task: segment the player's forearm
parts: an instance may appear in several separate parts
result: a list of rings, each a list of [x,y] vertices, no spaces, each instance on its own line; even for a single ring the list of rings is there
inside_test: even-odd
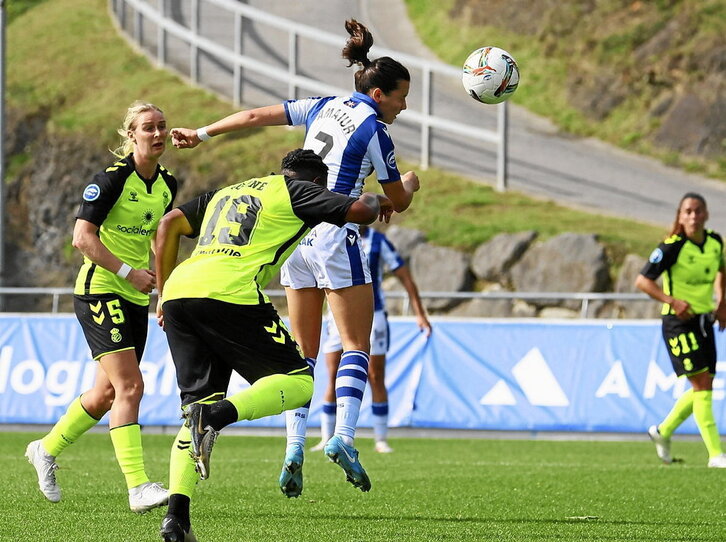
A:
[[[228,133],[246,128],[287,124],[287,119],[283,105],[274,105],[248,110],[240,111],[226,117],[207,126],[206,131],[209,136],[215,136]]]
[[[674,302],[674,298],[668,295],[658,286],[656,282],[648,278],[643,275],[639,275],[636,279],[635,286],[652,298],[663,303],[671,304]]]

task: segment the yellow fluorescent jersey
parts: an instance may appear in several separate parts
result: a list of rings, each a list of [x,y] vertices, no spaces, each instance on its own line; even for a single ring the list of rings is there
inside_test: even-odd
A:
[[[177,181],[164,167],[158,166],[153,178],[148,180],[141,178],[135,170],[131,154],[96,175],[85,188],[76,218],[88,221],[99,227],[98,235],[101,241],[115,256],[135,269],[143,268],[148,269],[151,241],[161,218],[171,208],[177,189]],[[114,293],[136,304],[149,305],[149,296],[137,290],[129,282],[85,258],[76,280],[74,294],[79,295]]]
[[[268,177],[251,179],[201,196],[179,207],[193,228],[192,237],[198,237],[198,242],[191,256],[175,268],[164,285],[163,300],[183,298],[210,298],[236,304],[249,305],[268,303],[269,299],[262,290],[297,246],[300,239],[313,227],[321,222],[329,222],[339,226],[344,226],[346,213],[355,200],[347,196],[333,193],[311,182],[274,175]]]
[[[663,290],[667,295],[687,301],[695,314],[709,313],[715,309],[714,292],[714,284],[718,271],[724,267],[722,236],[708,229],[703,244],[699,245],[684,236],[674,235],[664,241],[652,252],[647,263],[641,272],[645,277],[655,280],[663,273]],[[662,315],[674,314],[668,304],[663,304]]]

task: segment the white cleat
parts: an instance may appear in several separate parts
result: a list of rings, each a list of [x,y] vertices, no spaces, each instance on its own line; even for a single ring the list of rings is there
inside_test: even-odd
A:
[[[671,440],[662,436],[659,431],[657,425],[652,425],[648,430],[648,434],[650,438],[655,445],[657,455],[664,464],[671,464],[673,461],[670,451]]]
[[[56,480],[55,472],[58,468],[55,458],[45,451],[40,440],[36,440],[28,444],[26,449],[25,456],[34,467],[37,473],[39,488],[46,498],[51,502],[58,503],[61,499],[61,492]]]
[[[323,451],[326,443],[328,441],[322,440],[319,443],[309,449],[310,450],[308,451],[315,452]]]
[[[394,451],[388,444],[386,440],[380,440],[382,441],[377,441],[375,444],[375,448],[374,448],[376,452],[384,454],[391,453]]]
[[[722,453],[722,454],[710,458],[708,462],[708,468],[726,468],[726,454]]]
[[[158,483],[154,482],[147,482],[128,490],[129,496],[129,506],[132,511],[138,513],[144,513],[154,508],[168,504],[168,490]]]

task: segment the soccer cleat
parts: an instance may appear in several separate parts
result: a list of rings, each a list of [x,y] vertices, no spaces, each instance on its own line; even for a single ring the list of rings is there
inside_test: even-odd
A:
[[[310,451],[315,452],[323,451],[326,443],[326,441],[322,440],[319,443],[309,449]]]
[[[128,490],[129,496],[129,506],[132,511],[138,513],[144,513],[154,508],[168,504],[168,490],[158,483],[154,482],[147,482]]]
[[[55,461],[55,457],[47,453],[43,447],[40,439],[29,443],[26,449],[25,456],[34,467],[37,473],[38,479],[38,484],[41,491],[49,501],[56,503],[61,500],[61,491],[56,481],[55,471],[59,468]]]
[[[371,484],[367,474],[358,459],[358,451],[352,446],[347,446],[339,436],[334,435],[325,446],[324,452],[331,461],[339,465],[345,472],[347,481],[364,492],[371,490]]]
[[[670,453],[670,447],[671,443],[670,438],[666,438],[661,435],[658,429],[657,425],[651,425],[648,430],[648,434],[653,443],[655,444],[657,456],[666,464],[671,464],[673,460]]]
[[[710,458],[708,462],[708,468],[726,468],[726,454],[723,453],[721,454]]]
[[[302,492],[303,486],[303,480],[302,467],[304,459],[303,447],[299,444],[292,444],[287,448],[282,470],[279,479],[279,485],[283,494],[290,498],[294,498],[299,497]]]
[[[198,542],[190,526],[188,531],[185,531],[181,524],[174,516],[166,515],[162,521],[160,532],[160,535],[165,542]]]
[[[183,416],[186,420],[187,427],[189,427],[191,436],[191,448],[190,453],[196,464],[196,469],[202,480],[209,478],[210,467],[209,463],[212,450],[219,433],[209,425],[205,425],[203,419],[205,412],[209,410],[209,406],[198,403],[193,403],[188,406]]]
[[[380,440],[375,443],[375,447],[374,448],[376,452],[384,454],[391,453],[394,451],[388,444],[386,440]]]

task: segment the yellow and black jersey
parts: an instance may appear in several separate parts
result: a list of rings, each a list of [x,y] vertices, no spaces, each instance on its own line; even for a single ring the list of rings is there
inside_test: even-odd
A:
[[[91,182],[85,187],[82,200],[76,218],[88,221],[99,227],[98,233],[101,241],[115,256],[135,269],[143,268],[148,269],[151,241],[162,216],[171,209],[177,190],[177,182],[173,175],[160,165],[151,179],[144,179],[135,170],[132,153],[94,176]],[[149,296],[137,290],[129,282],[85,258],[77,278],[73,293],[80,295],[115,293],[134,303],[148,306]]]
[[[174,269],[164,286],[163,301],[181,298],[209,298],[241,305],[252,305],[270,302],[262,290],[311,228],[322,222],[343,226],[347,212],[355,199],[328,190],[311,182],[276,175],[252,179],[215,191],[209,192],[179,207],[192,227],[194,233],[188,237],[200,237],[191,256]]]
[[[673,235],[660,244],[651,254],[648,262],[641,271],[641,275],[654,280],[664,273],[663,289],[666,294],[689,302],[694,313],[701,314],[712,312],[715,308],[714,293],[714,284],[718,271],[724,267],[723,242],[720,235],[707,229],[703,244],[697,244],[685,236]],[[663,304],[662,315],[674,314],[669,304]]]

